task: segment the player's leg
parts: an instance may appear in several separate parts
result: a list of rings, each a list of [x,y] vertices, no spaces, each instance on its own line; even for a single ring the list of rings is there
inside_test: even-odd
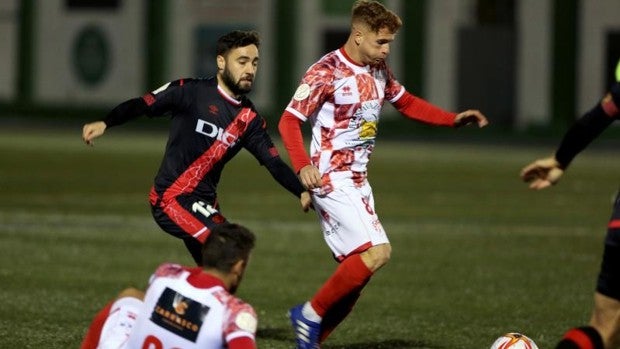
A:
[[[620,330],[620,301],[616,299],[606,296],[597,292],[594,297],[594,309],[590,323],[590,324],[601,336],[606,348],[615,348],[618,343],[618,337]]]
[[[136,320],[142,305],[142,300],[144,296],[143,292],[133,288],[129,288],[124,290],[118,295],[117,299],[109,303],[95,316],[79,349],[93,349],[120,348],[125,343]]]
[[[609,222],[606,236],[602,261],[598,279],[596,293],[594,299],[594,309],[590,325],[597,329],[602,337],[606,347],[611,348],[614,344],[618,344],[618,336],[620,329],[620,195],[618,195],[615,201],[612,216]]]
[[[304,324],[302,333],[296,328],[298,336],[298,348],[313,348],[314,342],[326,337],[348,314],[359,297],[361,291],[375,271],[388,261],[391,247],[375,212],[371,189],[368,185],[362,190],[355,188],[348,190],[336,190],[324,197],[315,197],[314,202],[324,233],[326,241],[334,254],[341,262],[333,273],[309,302],[291,309],[292,321],[297,317],[301,317]],[[322,320],[329,315],[329,321],[325,320],[327,327],[323,330]],[[323,334],[315,334],[317,328]],[[311,344],[304,346],[300,341]],[[309,332],[312,336],[303,335]]]
[[[320,332],[319,343],[324,342],[332,332],[349,314],[352,310],[360,296],[363,289],[363,286],[357,290],[353,291],[332,306],[326,313],[321,322],[321,327]]]
[[[96,349],[98,345],[102,329],[104,324],[110,313],[110,311],[115,301],[111,301],[107,304],[95,315],[81,344],[80,349]]]
[[[589,326],[575,328],[568,331],[556,349],[576,349],[591,348],[595,349],[614,348],[618,343],[620,328],[620,195],[615,200],[612,216],[609,221],[602,261],[597,283],[597,287],[594,299],[594,308]]]
[[[586,326],[582,327],[574,328],[566,332],[561,340],[555,348],[558,349],[604,349],[602,338],[596,329],[590,326]]]
[[[157,206],[152,206],[152,213],[155,220],[164,231],[174,236],[183,240],[186,247],[197,265],[202,265],[202,244],[206,239],[211,229],[217,225],[226,222],[226,218],[219,212],[217,203],[208,203],[198,197],[191,195],[185,195],[177,197],[169,203],[161,203]]]

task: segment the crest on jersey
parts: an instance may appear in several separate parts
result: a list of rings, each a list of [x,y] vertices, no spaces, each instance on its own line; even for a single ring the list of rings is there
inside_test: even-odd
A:
[[[257,319],[251,313],[247,312],[241,312],[236,316],[235,321],[235,323],[238,328],[247,332],[251,333],[255,333],[257,328]]]
[[[297,101],[301,101],[307,98],[310,94],[310,87],[308,84],[304,83],[299,86],[295,92],[293,99]]]
[[[204,319],[209,311],[209,307],[186,296],[170,288],[166,288],[162,293],[155,305],[150,317],[150,320],[155,324],[185,339],[195,342],[202,326]]]

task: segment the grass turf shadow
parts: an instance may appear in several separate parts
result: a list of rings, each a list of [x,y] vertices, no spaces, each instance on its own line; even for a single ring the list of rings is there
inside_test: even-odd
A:
[[[320,346],[324,349],[446,349],[441,346],[437,346],[421,341],[394,339],[371,342],[363,342],[344,345],[331,345],[327,344]],[[294,340],[292,336],[290,328],[259,328],[257,331],[257,336],[258,338],[275,340],[285,342],[289,342],[292,344]]]

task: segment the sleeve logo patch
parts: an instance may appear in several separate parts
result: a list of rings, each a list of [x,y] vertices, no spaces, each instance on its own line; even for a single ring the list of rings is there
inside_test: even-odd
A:
[[[299,86],[295,92],[293,99],[297,101],[300,101],[306,99],[310,94],[310,86],[307,84],[303,84]]]
[[[255,333],[257,328],[257,319],[250,313],[245,311],[238,314],[235,319],[235,323],[241,330],[246,331],[251,333]]]

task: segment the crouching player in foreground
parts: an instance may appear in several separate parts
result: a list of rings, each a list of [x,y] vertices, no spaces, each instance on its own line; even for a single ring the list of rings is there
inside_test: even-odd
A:
[[[620,192],[615,200],[612,215],[608,225],[602,263],[594,296],[594,309],[588,326],[571,329],[565,333],[564,337],[556,348],[561,349],[608,349],[617,348],[620,329]],[[559,147],[553,156],[537,160],[525,167],[521,172],[521,176],[524,181],[531,183],[530,188],[539,190],[549,187],[558,182],[574,157],[609,126],[612,122],[620,117],[620,83],[616,82],[611,89],[597,105],[575,122],[565,135]],[[620,82],[620,63],[619,61],[616,77]]]
[[[161,264],[152,276],[146,294],[136,289],[130,288],[123,291],[116,300],[110,303],[96,315],[81,346],[81,349],[99,348],[190,348],[213,349],[217,348],[244,349],[256,349],[255,336],[257,325],[257,318],[252,306],[233,296],[241,281],[255,242],[255,235],[243,226],[230,223],[225,223],[215,227],[204,243],[202,251],[204,267],[186,267],[174,264]]]

